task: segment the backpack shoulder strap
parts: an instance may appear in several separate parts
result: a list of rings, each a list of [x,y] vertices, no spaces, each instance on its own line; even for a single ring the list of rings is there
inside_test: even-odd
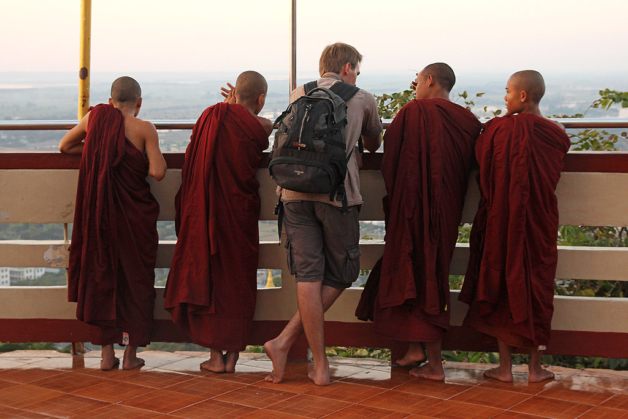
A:
[[[330,90],[343,99],[343,101],[348,102],[360,89],[356,86],[343,82],[337,82],[330,87]]]
[[[318,86],[317,81],[315,81],[317,80],[306,83],[304,86],[304,94],[307,95],[307,94]]]

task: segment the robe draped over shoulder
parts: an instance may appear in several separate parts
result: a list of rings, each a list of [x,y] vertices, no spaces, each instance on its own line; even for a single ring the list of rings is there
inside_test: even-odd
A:
[[[125,138],[124,117],[119,110],[110,105],[101,104],[93,108],[90,113],[86,138],[81,158],[68,271],[68,296],[70,302],[77,302],[77,319],[102,329],[92,334],[95,344],[123,343],[123,333],[128,334],[129,344],[139,346],[149,344],[152,324],[155,294],[154,285],[154,272],[158,242],[156,224],[159,213],[159,205],[151,193],[147,180],[149,163],[145,155]]]
[[[356,313],[357,318],[374,320],[374,331],[380,335],[402,341],[435,341],[440,339],[443,331],[449,329],[449,269],[456,242],[473,159],[473,147],[481,129],[481,124],[474,115],[465,108],[443,99],[419,99],[409,103],[400,111],[387,130],[384,139],[384,155],[381,167],[387,193],[384,202],[386,225],[386,241],[383,256],[371,272]]]
[[[258,223],[260,210],[259,184],[255,177],[260,165],[262,153],[268,146],[268,135],[258,120],[241,105],[220,103],[206,109],[195,125],[182,170],[182,185],[175,198],[177,242],[165,293],[165,308],[171,313],[173,321],[183,330],[187,332],[195,343],[218,350],[241,351],[245,349],[251,332],[256,300],[259,241]]]
[[[526,114],[517,114],[495,119],[487,123],[476,145],[476,157],[481,167],[477,177],[480,193],[480,201],[470,237],[470,260],[459,300],[471,305],[464,324],[516,347],[531,348],[545,345],[549,342],[553,305],[554,283],[557,260],[558,209],[555,191],[563,166],[563,159],[570,146],[569,137],[559,125],[542,117]]]

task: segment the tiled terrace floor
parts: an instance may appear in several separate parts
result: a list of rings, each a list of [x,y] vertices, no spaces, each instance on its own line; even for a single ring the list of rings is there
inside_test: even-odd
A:
[[[99,352],[74,357],[50,351],[18,351],[0,355],[0,418],[210,418],[393,418],[485,418],[520,419],[544,417],[549,418],[628,418],[628,373],[599,370],[579,370],[551,368],[558,375],[555,381],[538,384],[527,384],[523,367],[518,367],[514,384],[506,384],[482,378],[482,371],[491,365],[463,364],[451,363],[446,365],[447,382],[436,383],[411,377],[406,370],[393,369],[380,361],[331,358],[333,382],[329,387],[315,387],[307,378],[308,363],[291,363],[284,383],[277,385],[267,383],[262,379],[270,369],[270,362],[263,354],[243,354],[236,373],[218,375],[199,371],[199,363],[206,359],[206,354],[187,352],[168,353],[158,352],[145,352],[141,355],[148,364],[140,371],[99,371]]]

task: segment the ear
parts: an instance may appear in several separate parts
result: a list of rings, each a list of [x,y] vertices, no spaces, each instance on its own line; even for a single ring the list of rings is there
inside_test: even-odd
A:
[[[435,80],[433,78],[431,74],[428,74],[426,78],[428,88],[429,87],[431,87],[435,85]]]
[[[520,93],[520,97],[521,103],[525,103],[528,99],[528,95],[526,91],[522,90]]]
[[[142,105],[143,99],[141,97],[137,100],[136,104],[136,108],[139,109],[140,109]]]
[[[108,100],[109,105],[115,106],[114,105],[114,103],[112,98],[109,98],[109,102]]]
[[[264,93],[263,93],[259,95],[257,101],[258,104],[263,105],[265,104],[265,98],[266,94]]]
[[[352,67],[350,62],[348,62],[344,64],[341,69],[341,74],[348,74]]]

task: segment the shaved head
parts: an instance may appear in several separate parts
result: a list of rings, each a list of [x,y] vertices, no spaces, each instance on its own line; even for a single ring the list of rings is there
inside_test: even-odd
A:
[[[450,92],[455,84],[456,78],[453,69],[448,65],[444,63],[434,63],[427,66],[421,71],[421,75],[425,78],[429,75],[444,89],[448,92]]]
[[[525,91],[532,101],[538,104],[544,95],[545,93],[545,85],[543,77],[538,71],[532,70],[526,70],[522,71],[519,71],[513,74],[510,78],[510,80],[517,89],[521,91]]]
[[[239,75],[236,81],[235,91],[238,102],[250,103],[256,101],[262,94],[266,95],[268,88],[267,80],[259,73],[254,71],[245,71]]]
[[[133,78],[127,76],[123,76],[114,81],[111,88],[111,97],[114,102],[118,104],[126,104],[124,103],[135,104],[141,97],[141,89],[139,83]]]

